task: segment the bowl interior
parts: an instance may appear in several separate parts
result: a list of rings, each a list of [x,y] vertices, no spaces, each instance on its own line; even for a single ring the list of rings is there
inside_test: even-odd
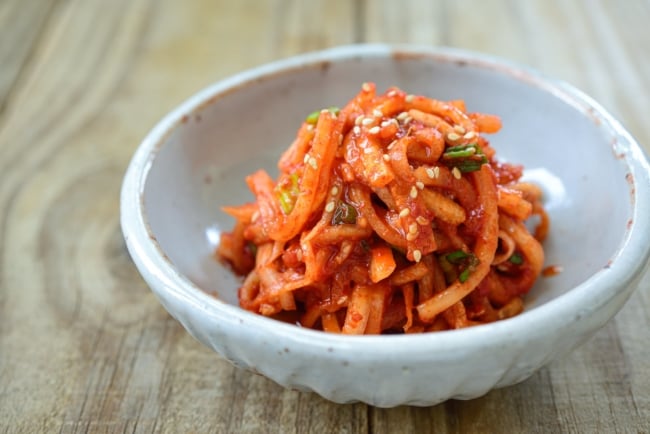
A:
[[[624,161],[615,155],[616,133],[585,103],[558,87],[545,86],[535,75],[503,65],[446,54],[422,56],[395,56],[345,57],[332,62],[313,62],[255,79],[222,93],[208,89],[203,103],[185,113],[172,130],[161,139],[144,188],[143,201],[150,227],[161,248],[178,269],[199,287],[237,306],[237,290],[240,280],[215,260],[213,253],[221,232],[231,230],[233,220],[219,210],[222,205],[239,204],[252,199],[243,178],[260,167],[275,176],[278,156],[290,144],[304,116],[316,109],[331,106],[343,106],[357,92],[364,81],[376,82],[380,93],[392,84],[412,93],[443,99],[465,99],[468,110],[497,114],[503,121],[503,130],[489,138],[500,159],[523,164],[526,168],[526,177],[542,186],[551,220],[551,234],[545,243],[546,263],[563,266],[563,272],[553,278],[541,278],[527,298],[527,309],[540,305],[564,293],[605,267],[620,246],[632,214],[632,207]]]

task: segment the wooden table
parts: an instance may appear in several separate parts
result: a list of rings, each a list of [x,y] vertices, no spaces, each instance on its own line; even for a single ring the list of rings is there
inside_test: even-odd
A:
[[[471,401],[451,401],[429,408],[377,409],[362,404],[336,405],[311,394],[288,391],[263,378],[237,369],[192,339],[161,307],[133,267],[120,233],[118,196],[123,173],[139,141],[163,114],[201,87],[246,68],[297,53],[355,42],[408,42],[459,47],[510,58],[577,85],[613,111],[650,152],[650,3],[646,0],[612,1],[508,0],[456,1],[292,0],[254,1],[218,0],[182,1],[166,0],[3,0],[0,4],[0,432],[306,432],[387,433],[412,432],[650,432],[650,275],[615,319],[573,354],[546,367],[527,381]]]

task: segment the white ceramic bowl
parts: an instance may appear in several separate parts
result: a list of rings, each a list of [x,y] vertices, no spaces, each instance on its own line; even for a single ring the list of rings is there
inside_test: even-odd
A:
[[[139,271],[165,307],[194,337],[238,366],[260,373],[287,387],[313,391],[338,403],[357,401],[387,407],[401,404],[430,405],[451,398],[467,399],[483,395],[491,389],[520,382],[544,365],[584,342],[620,309],[634,289],[650,253],[650,168],[641,148],[614,118],[588,97],[564,83],[548,79],[533,71],[482,55],[457,50],[404,46],[369,45],[343,47],[292,58],[244,72],[200,91],[165,117],[145,138],[133,158],[123,183],[121,221],[126,243]],[[237,204],[252,198],[242,178],[261,166],[273,173],[281,151],[288,146],[305,115],[318,108],[345,104],[365,80],[377,82],[380,91],[393,84],[409,92],[445,99],[463,98],[470,110],[497,114],[502,118],[504,129],[490,139],[500,158],[525,164],[528,177],[542,184],[553,227],[545,246],[548,264],[561,265],[565,271],[553,278],[542,278],[528,296],[524,313],[514,318],[469,329],[416,335],[343,336],[308,330],[246,312],[237,306],[238,279],[212,257],[221,230],[230,230],[233,222],[219,210],[223,204]]]

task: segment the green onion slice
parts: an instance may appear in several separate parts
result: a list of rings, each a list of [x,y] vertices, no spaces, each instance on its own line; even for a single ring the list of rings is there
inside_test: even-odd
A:
[[[465,173],[480,170],[481,165],[485,164],[488,162],[487,158],[479,146],[475,143],[453,146],[447,148],[440,159],[449,167],[457,167],[461,172]]]
[[[294,207],[299,193],[298,179],[299,179],[297,174],[294,173],[289,176],[289,182],[285,183],[281,186],[278,185],[276,188],[276,193],[282,210],[286,215],[290,214]]]
[[[316,124],[320,114],[320,111],[318,110],[311,113],[306,117],[305,122],[309,124],[315,125]]]
[[[458,265],[462,264],[463,261],[471,255],[467,253],[462,250],[458,250],[453,252],[449,253],[445,256],[447,260],[447,261],[453,264]]]
[[[334,211],[332,218],[332,224],[336,225],[341,224],[355,224],[357,219],[358,214],[356,209],[351,205],[343,201],[338,201],[337,205]]]
[[[524,263],[523,257],[520,253],[516,252],[512,254],[508,260],[509,260],[509,262],[515,265],[520,265]]]
[[[316,110],[308,115],[305,120],[306,123],[313,125],[315,125],[317,122],[321,112],[321,110]],[[330,112],[336,116],[340,113],[340,109],[337,107],[333,106],[326,109]]]
[[[464,283],[476,269],[480,262],[476,256],[472,253],[468,253],[462,250],[458,250],[449,253],[443,256],[445,262],[456,267],[458,271],[458,280],[462,283]],[[445,266],[441,263],[443,270],[447,276],[449,274],[449,270],[445,270]]]
[[[473,271],[469,269],[471,268],[466,268],[459,274],[458,279],[461,283],[465,283],[471,274],[472,272]]]

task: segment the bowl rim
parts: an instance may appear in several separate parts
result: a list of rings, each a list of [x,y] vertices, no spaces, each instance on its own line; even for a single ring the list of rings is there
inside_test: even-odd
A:
[[[199,90],[161,119],[144,138],[134,154],[124,177],[120,198],[122,231],[129,251],[141,273],[147,273],[168,295],[218,321],[234,321],[274,338],[282,337],[280,345],[286,345],[287,340],[325,349],[353,345],[356,359],[367,360],[391,356],[409,348],[409,355],[416,358],[430,358],[432,347],[437,351],[464,351],[469,344],[480,347],[515,341],[525,341],[535,334],[547,334],[549,327],[559,332],[576,320],[595,311],[619,293],[620,288],[630,285],[647,266],[650,255],[650,166],[642,148],[622,124],[592,98],[564,81],[548,77],[541,72],[499,57],[456,48],[401,44],[356,44],[336,47],[286,58],[243,71]],[[182,273],[169,259],[159,245],[147,221],[143,196],[148,174],[159,151],[166,139],[188,116],[226,94],[253,83],[296,70],[331,63],[368,58],[420,58],[447,63],[460,63],[504,74],[549,93],[590,117],[595,123],[611,132],[616,141],[614,152],[617,158],[624,163],[627,176],[631,215],[622,240],[607,264],[581,283],[559,296],[509,319],[459,330],[417,334],[358,336],[333,334],[299,327],[252,313],[207,294]],[[623,254],[632,251],[632,257]]]

